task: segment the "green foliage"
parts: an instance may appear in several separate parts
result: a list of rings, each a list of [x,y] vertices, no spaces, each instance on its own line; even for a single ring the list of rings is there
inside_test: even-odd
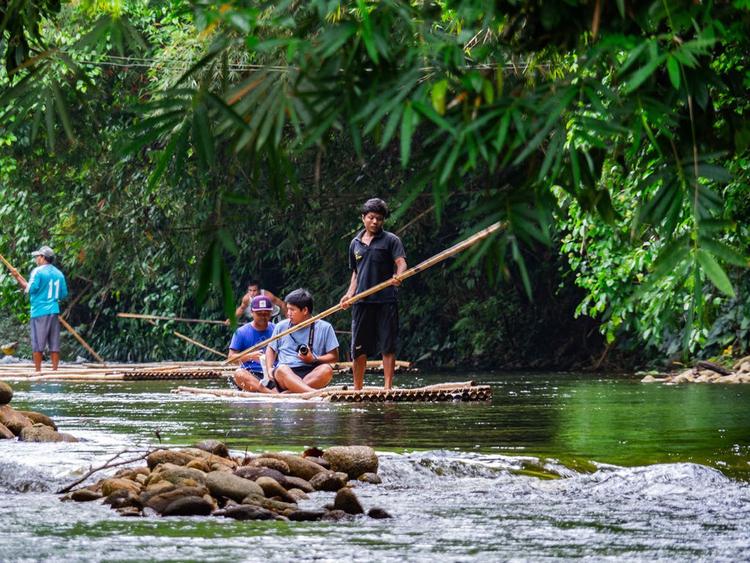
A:
[[[745,235],[733,228],[745,211],[742,189],[750,135],[747,101],[737,94],[747,89],[748,8],[738,3],[702,4],[668,1],[603,4],[580,0],[488,3],[471,0],[421,3],[404,1],[217,2],[204,0],[185,4],[93,3],[12,16],[16,27],[0,29],[7,48],[20,34],[35,30],[33,46],[16,52],[0,95],[0,132],[16,147],[36,147],[22,158],[38,176],[22,191],[41,206],[40,223],[13,237],[46,232],[70,249],[70,266],[84,272],[96,269],[89,256],[114,255],[114,238],[138,260],[137,267],[113,265],[112,277],[94,291],[100,296],[127,282],[127,300],[152,295],[165,272],[189,293],[168,303],[174,308],[187,307],[193,297],[231,317],[236,263],[247,259],[242,243],[263,244],[237,230],[249,208],[270,210],[258,223],[275,243],[272,269],[287,280],[334,263],[307,249],[323,241],[346,240],[350,230],[323,218],[334,198],[362,199],[352,188],[324,175],[345,175],[344,165],[325,168],[324,161],[337,158],[355,170],[398,162],[395,184],[366,183],[369,190],[392,194],[402,218],[429,196],[442,233],[466,233],[501,219],[508,227],[463,261],[483,268],[491,281],[518,276],[528,297],[535,293],[534,268],[527,263],[537,243],[550,244],[558,231],[579,285],[587,291],[579,313],[602,316],[607,339],[637,337],[656,347],[695,349],[709,343],[710,325],[737,292],[733,268],[745,267]],[[183,269],[169,267],[164,256],[177,247]],[[45,163],[40,138],[60,161]],[[94,209],[118,214],[116,238],[112,221]],[[333,297],[333,283],[319,282],[324,295]],[[114,64],[134,65],[116,74]],[[70,25],[55,27],[56,16]],[[455,201],[471,202],[456,211]]]

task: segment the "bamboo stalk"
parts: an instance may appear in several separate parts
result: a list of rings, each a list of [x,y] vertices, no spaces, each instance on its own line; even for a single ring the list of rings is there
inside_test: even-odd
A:
[[[347,301],[347,307],[392,285],[395,280],[402,281],[425,270],[470,247],[504,227],[504,223],[497,222],[411,268],[401,274],[374,286],[354,296]],[[265,348],[269,344],[285,336],[308,326],[315,322],[343,309],[342,303],[338,304],[292,327],[241,352],[240,356]],[[223,363],[229,363],[228,359]]]
[[[226,358],[226,354],[225,354],[205,345],[182,334],[174,330],[174,334],[178,337],[194,345],[211,352],[222,357]]]
[[[178,387],[171,391],[175,393],[181,393],[203,395],[207,394],[215,396],[230,397],[257,398],[284,399],[303,399],[307,400],[321,396],[331,392],[337,392],[343,389],[339,386],[303,393],[260,393],[230,389],[218,389],[185,387]]]
[[[97,354],[84,340],[73,328],[62,316],[59,316],[59,320],[62,325],[83,347],[96,359],[101,363],[105,363],[102,357]]]
[[[62,316],[58,315],[59,320],[62,325],[79,343],[101,363],[105,363],[101,356],[100,356],[94,351]],[[0,259],[11,271],[14,274],[21,279],[17,279],[24,287],[27,287],[28,283],[22,275],[0,254]],[[20,280],[23,280],[22,284]]]
[[[448,393],[453,391],[464,390],[470,387],[479,391],[489,390],[489,386],[475,386],[473,381],[466,382],[444,383],[415,388],[403,388],[386,390],[381,387],[366,387],[360,390],[346,389],[342,386],[328,387],[311,392],[294,394],[290,393],[279,394],[271,393],[260,393],[230,389],[218,389],[187,387],[179,387],[171,391],[175,393],[180,393],[228,397],[287,399],[302,399],[307,400],[317,398],[327,399],[331,396],[351,397],[353,399],[357,397],[368,398],[407,396],[418,396],[425,393]]]
[[[119,381],[124,379],[124,374],[116,373],[107,376],[103,374],[77,374],[73,373],[67,374],[52,373],[38,376],[33,376],[26,379],[29,381],[60,380],[72,380],[89,381],[93,380],[100,381]]]
[[[115,316],[122,318],[126,318],[146,320],[158,320],[173,321],[189,323],[199,323],[227,325],[225,321],[188,318],[152,315],[132,313],[120,312]]]
[[[350,368],[353,366],[353,362],[338,362],[330,364],[334,370],[337,370]],[[382,367],[382,360],[374,360],[372,361],[366,361],[366,368],[375,368]],[[395,360],[395,367],[409,368],[413,365],[410,361]]]

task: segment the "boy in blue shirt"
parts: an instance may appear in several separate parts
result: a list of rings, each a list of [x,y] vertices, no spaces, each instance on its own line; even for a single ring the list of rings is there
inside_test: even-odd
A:
[[[31,272],[28,283],[17,273],[16,279],[23,286],[30,299],[31,315],[30,329],[33,361],[37,372],[41,371],[41,366],[45,347],[49,349],[51,363],[53,371],[58,369],[60,344],[59,301],[67,297],[68,293],[65,277],[53,264],[55,260],[55,252],[48,246],[43,246],[38,250],[31,253],[37,266]]]
[[[266,391],[275,392],[289,391],[295,393],[303,393],[323,388],[329,383],[333,375],[332,364],[339,360],[339,344],[333,328],[327,321],[319,320],[313,324],[270,343],[266,351],[267,369],[272,372],[277,388]],[[311,318],[313,309],[313,297],[306,289],[297,289],[284,298],[287,306],[287,319],[277,324],[274,330],[275,336]],[[273,367],[278,357],[278,366]]]
[[[273,300],[267,295],[256,295],[250,302],[250,310],[252,321],[238,328],[232,338],[229,348],[228,361],[242,361],[242,366],[233,373],[233,381],[241,390],[260,392],[267,390],[261,383],[263,379],[263,368],[260,363],[264,350],[259,350],[242,356],[241,352],[271,337],[274,331],[274,324],[270,322],[273,306]]]

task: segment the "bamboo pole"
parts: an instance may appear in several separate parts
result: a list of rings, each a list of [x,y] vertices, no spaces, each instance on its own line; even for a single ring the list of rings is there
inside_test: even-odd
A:
[[[59,320],[61,324],[79,343],[101,363],[105,363],[102,357],[100,356],[94,351],[62,316],[58,315]],[[17,277],[17,281],[25,288],[28,284],[24,277],[0,254],[0,259],[11,271]]]
[[[225,321],[188,318],[164,316],[121,312],[115,316],[122,318],[125,318],[147,320],[158,320],[173,321],[189,323],[195,323],[218,324],[227,326],[227,322]]]
[[[105,363],[102,357],[97,354],[62,316],[59,316],[59,320],[62,325],[83,347],[96,359],[101,363]]]
[[[476,386],[473,381],[466,381],[431,385],[415,388],[404,388],[387,390],[381,387],[365,387],[360,390],[346,389],[342,386],[327,387],[310,392],[302,393],[261,393],[228,389],[201,388],[180,386],[172,390],[172,393],[178,393],[202,395],[209,395],[221,397],[233,397],[283,399],[297,400],[302,399],[308,400],[318,398],[325,399],[332,395],[356,397],[364,397],[388,394],[392,396],[415,395],[419,393],[433,393],[457,391],[472,388],[482,391],[489,389],[489,386]]]
[[[325,395],[331,392],[337,392],[341,390],[342,386],[332,387],[328,387],[305,393],[261,393],[231,389],[218,389],[187,387],[180,386],[172,390],[172,393],[178,393],[202,395],[208,395],[224,397],[260,398],[282,400],[307,400],[317,398]]]
[[[173,331],[176,336],[194,345],[211,352],[222,357],[227,358],[226,354],[225,354],[205,345],[182,334],[177,331]]]
[[[497,222],[411,268],[401,274],[374,286],[358,294],[347,300],[347,307],[392,285],[395,280],[402,281],[427,269],[468,248],[503,228],[505,223]],[[310,325],[317,321],[343,309],[343,305],[339,304],[328,309],[292,327],[241,352],[239,357],[266,347],[270,343]],[[230,359],[223,362],[229,363]]]
[[[353,362],[338,362],[330,364],[334,370],[338,370],[350,368],[353,366]],[[370,361],[366,361],[366,368],[377,368],[382,367],[382,360],[372,360]],[[396,360],[395,363],[395,367],[400,368],[411,368],[412,363],[408,361]]]

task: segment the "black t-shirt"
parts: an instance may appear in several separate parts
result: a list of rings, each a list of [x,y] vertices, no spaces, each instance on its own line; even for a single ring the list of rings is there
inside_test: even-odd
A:
[[[358,294],[370,288],[391,278],[396,272],[395,259],[406,256],[402,242],[399,237],[388,231],[382,231],[375,236],[368,246],[362,242],[362,235],[366,232],[362,229],[351,242],[349,252],[349,268],[357,273],[357,284],[356,293]],[[365,298],[359,302],[374,303],[392,303],[397,301],[397,288],[392,286]]]

